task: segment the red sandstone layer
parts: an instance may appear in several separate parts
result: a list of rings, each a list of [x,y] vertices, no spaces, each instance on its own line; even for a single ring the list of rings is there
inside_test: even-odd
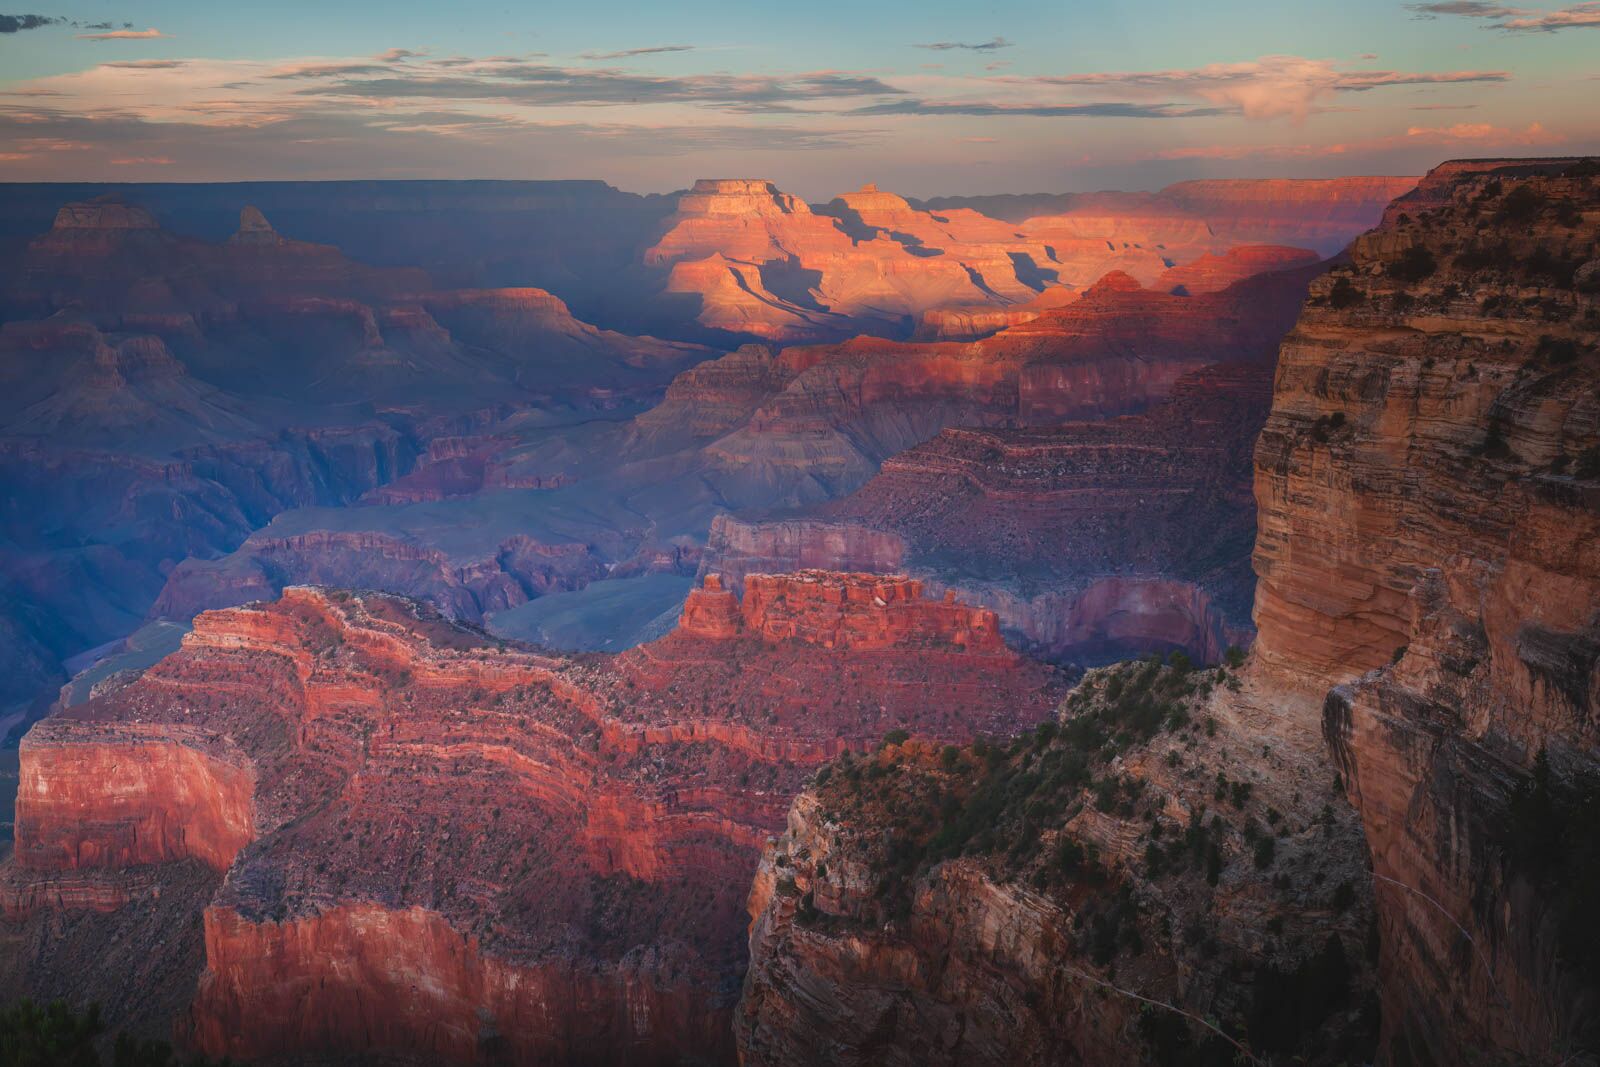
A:
[[[673,635],[616,657],[554,658],[511,649],[393,600],[291,589],[275,604],[203,614],[181,649],[130,684],[38,726],[26,745],[18,854],[7,864],[5,906],[13,915],[53,908],[120,908],[127,892],[73,889],[78,872],[199,858],[229,874],[206,914],[206,967],[185,1033],[199,1050],[234,1057],[400,1051],[471,1062],[589,1058],[614,1062],[676,1062],[689,1054],[731,1060],[728,987],[743,963],[742,900],[761,844],[812,767],[848,748],[864,748],[895,727],[952,739],[1010,731],[1047,713],[1061,691],[1051,672],[1006,653],[990,613],[923,597],[916,582],[812,573],[764,578],[728,616],[732,631],[706,634],[704,603],[717,600],[715,582],[695,595]]]

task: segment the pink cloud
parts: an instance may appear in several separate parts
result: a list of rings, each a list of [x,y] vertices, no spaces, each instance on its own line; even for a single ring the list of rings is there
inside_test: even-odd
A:
[[[99,33],[74,35],[78,39],[103,41],[108,40],[132,40],[165,39],[169,36],[154,28],[142,30],[118,30]]]
[[[1249,119],[1291,118],[1297,121],[1305,119],[1320,100],[1335,93],[1361,92],[1397,86],[1505,82],[1511,78],[1508,72],[1469,70],[1433,72],[1345,69],[1334,61],[1287,55],[1271,55],[1244,62],[1211,64],[1197,68],[1136,72],[1101,72],[1022,79],[1034,84],[1115,89],[1122,92],[1185,96],[1236,108]]]

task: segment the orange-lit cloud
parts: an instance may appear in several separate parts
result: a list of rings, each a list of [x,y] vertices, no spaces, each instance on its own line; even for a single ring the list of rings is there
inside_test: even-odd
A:
[[[1157,94],[1202,100],[1236,109],[1246,117],[1257,119],[1290,118],[1302,122],[1320,100],[1339,93],[1363,92],[1390,87],[1438,84],[1492,83],[1509,81],[1509,72],[1468,70],[1432,72],[1349,69],[1332,60],[1272,54],[1247,62],[1211,64],[1197,68],[1138,72],[1099,72],[1024,79],[1030,84],[1083,88],[1113,88],[1124,93]]]
[[[101,41],[112,40],[135,40],[164,39],[168,36],[157,29],[150,28],[143,30],[122,29],[96,33],[77,34],[73,36],[79,39]]]

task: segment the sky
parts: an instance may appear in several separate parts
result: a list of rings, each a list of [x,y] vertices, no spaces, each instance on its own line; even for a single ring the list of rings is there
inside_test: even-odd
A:
[[[0,181],[195,181],[366,178],[597,178],[636,192],[671,192],[701,177],[763,177],[814,201],[871,182],[910,196],[1153,188],[1190,177],[1415,174],[1448,157],[1600,153],[1600,0],[1529,8],[1475,0],[1240,3],[920,0],[616,2],[284,0],[268,5],[225,0],[75,0],[75,7],[0,8]]]

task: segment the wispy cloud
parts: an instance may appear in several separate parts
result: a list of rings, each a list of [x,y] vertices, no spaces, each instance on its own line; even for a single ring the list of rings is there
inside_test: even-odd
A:
[[[1007,48],[1014,47],[1013,42],[998,36],[988,41],[972,43],[951,41],[917,44],[916,48],[938,51],[962,50],[978,52],[991,52]]]
[[[97,33],[86,33],[73,35],[78,39],[104,41],[109,40],[136,40],[163,39],[169,36],[154,28],[150,28],[142,30],[120,29]]]
[[[1565,144],[1567,137],[1536,122],[1522,128],[1502,127],[1487,123],[1461,124],[1439,127],[1411,126],[1404,133],[1353,141],[1307,142],[1302,143],[1190,145],[1160,150],[1150,158],[1162,160],[1285,160],[1378,155],[1408,148],[1437,148],[1445,151],[1476,150],[1511,150]]]
[[[1453,16],[1473,18],[1501,18],[1522,14],[1522,10],[1480,0],[1443,0],[1443,2],[1415,3],[1405,5],[1420,18],[1429,19],[1441,16]]]
[[[985,101],[933,101],[918,99],[901,99],[855,108],[849,113],[858,115],[987,116],[1010,117],[1171,119],[1223,114],[1220,108],[1185,108],[1170,104],[1145,104],[1126,102],[1100,102],[1073,104],[1038,104]]]
[[[1407,4],[1416,17],[1425,19],[1450,16],[1488,20],[1489,28],[1510,32],[1551,32],[1574,28],[1600,28],[1600,0],[1592,0],[1556,10],[1512,7],[1480,0],[1442,0],[1442,2]]]
[[[13,34],[24,31],[65,23],[66,19],[59,17],[30,14],[19,14],[17,15],[0,15],[0,34]]]
[[[1259,119],[1288,118],[1303,120],[1320,100],[1336,93],[1364,92],[1387,87],[1447,84],[1504,82],[1510,79],[1509,72],[1472,70],[1433,72],[1346,69],[1335,61],[1283,55],[1262,57],[1254,61],[1207,65],[1199,68],[1136,72],[1105,72],[1047,76],[1019,80],[1034,86],[1110,88],[1118,91],[1188,97],[1235,109],[1246,117]]]
[[[1587,2],[1553,12],[1531,13],[1518,17],[1509,18],[1497,24],[1498,28],[1511,31],[1555,32],[1563,29],[1600,27],[1600,2]]]
[[[661,45],[606,52],[584,52],[579,57],[586,60],[611,60],[666,53],[690,52],[696,50],[694,45],[676,44],[674,45]]]
[[[401,69],[359,63],[300,65],[268,76],[312,80],[318,83],[296,91],[303,96],[382,100],[412,99],[497,102],[525,106],[618,106],[648,104],[687,103],[739,112],[787,112],[800,104],[852,98],[895,96],[904,92],[877,77],[849,72],[823,71],[785,75],[744,75],[710,74],[663,76],[613,69],[572,68],[509,58],[483,61],[468,67],[445,68],[431,64],[414,64]]]

